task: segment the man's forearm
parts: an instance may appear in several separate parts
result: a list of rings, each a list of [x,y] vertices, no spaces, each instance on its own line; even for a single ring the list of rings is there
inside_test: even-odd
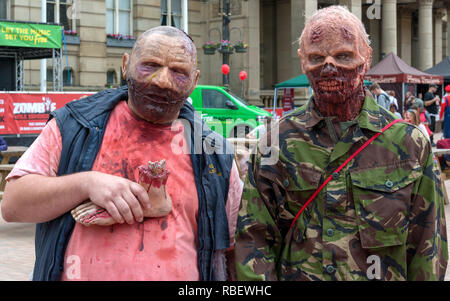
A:
[[[6,221],[13,222],[27,222],[36,223],[49,221],[69,211],[88,198],[87,187],[89,184],[89,172],[83,172],[70,175],[58,177],[50,177],[32,174],[15,179],[7,183],[1,204],[1,209],[3,217]]]
[[[432,100],[424,101],[424,105],[427,106],[428,106],[434,103],[435,101],[433,98]]]

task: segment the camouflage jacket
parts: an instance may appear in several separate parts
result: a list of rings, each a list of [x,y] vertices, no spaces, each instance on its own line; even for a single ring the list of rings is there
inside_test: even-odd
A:
[[[278,134],[273,136],[274,126],[266,136],[272,152],[279,152],[279,161],[268,163],[263,161],[267,155],[262,153],[262,138],[259,144],[258,151],[252,155],[239,213],[236,234],[236,266],[238,280],[444,280],[448,257],[442,181],[431,150],[431,144],[416,126],[402,122],[395,124],[375,140],[352,160],[338,174],[333,172],[366,141],[396,117],[376,104],[372,98],[367,95],[361,112],[352,124],[343,131],[339,122],[319,116],[312,101],[280,120]],[[290,225],[300,208],[329,175],[333,175],[332,180],[308,206],[290,230]],[[328,126],[331,121],[335,127]]]

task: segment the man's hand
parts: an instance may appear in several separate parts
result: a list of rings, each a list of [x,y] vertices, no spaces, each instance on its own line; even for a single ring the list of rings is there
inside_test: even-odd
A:
[[[9,222],[19,222],[40,223],[52,220],[70,211],[83,202],[89,199],[96,205],[106,209],[116,222],[122,223],[125,221],[130,224],[143,219],[143,209],[151,203],[144,188],[137,183],[120,177],[93,171],[88,171],[63,176],[53,177],[31,174],[9,180],[6,185],[1,204],[1,212],[4,219]]]
[[[439,98],[437,95],[435,98],[425,101],[424,102],[424,106],[429,106],[434,104],[432,103],[438,104],[439,100]]]
[[[438,96],[437,96],[433,99],[435,100],[435,104],[438,105],[439,105],[440,101],[440,97]]]
[[[141,185],[124,178],[99,172],[93,171],[89,173],[90,182],[89,180],[86,187],[90,200],[95,204],[106,209],[116,222],[121,223],[125,221],[129,224],[133,224],[135,221],[142,222],[144,217],[143,213],[144,209],[150,208],[150,201],[147,193]]]

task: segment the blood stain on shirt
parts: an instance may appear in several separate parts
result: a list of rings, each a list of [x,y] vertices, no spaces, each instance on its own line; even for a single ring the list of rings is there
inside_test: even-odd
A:
[[[161,260],[168,261],[172,260],[176,258],[176,249],[172,247],[168,248],[162,248],[156,251],[155,253]]]
[[[168,220],[164,219],[161,224],[161,230],[163,230],[164,231],[167,227],[168,226],[167,221]]]
[[[130,179],[128,171],[128,164],[126,160],[122,160],[122,172],[125,178]]]
[[[144,241],[145,229],[144,225],[145,221],[138,223],[138,231],[140,227],[141,229],[142,227],[141,234],[141,240],[139,250],[141,253],[144,249]]]

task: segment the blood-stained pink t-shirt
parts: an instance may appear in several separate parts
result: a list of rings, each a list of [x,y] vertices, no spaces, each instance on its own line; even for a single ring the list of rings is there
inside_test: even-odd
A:
[[[93,166],[92,170],[98,171],[138,181],[138,166],[153,161],[166,160],[166,168],[171,172],[167,182],[167,191],[172,200],[172,211],[168,216],[160,218],[146,218],[143,222],[130,225],[124,223],[106,227],[94,225],[87,227],[77,222],[66,250],[64,269],[61,280],[174,280],[185,281],[199,280],[199,273],[197,265],[197,237],[198,197],[190,156],[187,151],[187,144],[181,122],[170,125],[157,125],[146,122],[133,114],[124,100],[116,106],[110,116],[102,144]],[[56,176],[61,150],[61,137],[56,122],[52,120],[29,149],[19,160],[6,180],[32,173],[50,176]],[[233,240],[242,187],[236,167],[234,163],[230,179],[230,188],[226,207],[229,224],[231,242]]]

